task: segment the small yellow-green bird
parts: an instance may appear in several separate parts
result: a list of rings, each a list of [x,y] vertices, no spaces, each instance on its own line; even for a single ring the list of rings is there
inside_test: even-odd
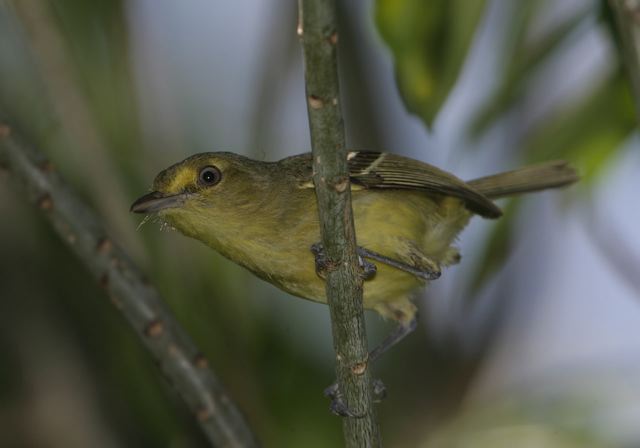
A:
[[[400,323],[396,331],[371,353],[370,359],[376,358],[415,327],[416,308],[410,298],[430,280],[439,277],[441,268],[459,262],[460,256],[453,242],[474,214],[487,218],[498,218],[502,213],[492,200],[500,197],[569,185],[577,180],[576,172],[564,161],[549,162],[466,182],[429,164],[393,154],[362,151],[352,151],[347,156],[351,182],[352,202],[358,250],[368,278],[363,287],[364,307]],[[214,152],[194,155],[162,171],[154,180],[152,192],[141,197],[131,207],[132,212],[153,214],[187,236],[200,240],[224,256],[292,295],[326,304],[325,285],[322,275],[322,251],[310,153],[289,157],[276,162],[257,161],[228,152]]]

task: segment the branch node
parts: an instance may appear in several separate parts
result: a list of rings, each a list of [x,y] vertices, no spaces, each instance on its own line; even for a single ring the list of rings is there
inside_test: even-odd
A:
[[[172,343],[170,344],[169,344],[167,348],[167,352],[170,356],[174,357],[178,357],[181,353],[180,349],[178,348],[176,344]]]
[[[211,417],[211,412],[206,407],[202,407],[197,410],[196,415],[196,419],[197,417],[198,421],[203,422],[208,421]]]
[[[311,95],[308,97],[308,101],[311,108],[316,110],[320,109],[325,106],[324,105],[324,101],[319,97],[315,95]]]
[[[364,374],[367,368],[368,364],[368,358],[364,361],[359,363],[354,364],[351,368],[351,372],[355,375],[360,376]]]
[[[347,176],[340,176],[334,179],[333,179],[332,183],[331,183],[333,187],[338,193],[342,193],[346,191],[349,185],[349,177]]]
[[[157,319],[152,321],[148,324],[144,330],[145,335],[151,338],[156,338],[162,335],[164,331],[164,325],[162,321]]]
[[[39,170],[44,173],[47,174],[53,172],[55,169],[54,165],[48,160],[46,160],[41,162],[38,166]]]
[[[96,246],[96,251],[101,254],[105,254],[110,253],[113,247],[111,240],[106,237],[102,237],[98,242]]]
[[[37,207],[44,211],[48,211],[52,210],[53,206],[53,201],[51,197],[48,193],[44,193],[37,201]]]
[[[207,359],[206,358],[202,353],[198,353],[194,358],[193,362],[196,367],[200,369],[204,369],[208,368],[209,364]]]
[[[10,136],[11,134],[11,128],[8,126],[4,124],[0,124],[0,138],[6,138]]]

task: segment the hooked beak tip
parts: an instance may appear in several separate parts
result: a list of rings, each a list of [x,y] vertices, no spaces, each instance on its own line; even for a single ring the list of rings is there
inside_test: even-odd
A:
[[[184,194],[180,194],[167,196],[162,193],[157,191],[153,191],[137,199],[130,207],[130,212],[135,213],[150,213],[159,211],[168,208],[177,207],[183,204],[185,198]]]
[[[130,208],[130,212],[135,213],[145,213],[149,207],[147,206],[155,200],[159,199],[161,196],[159,192],[155,191],[144,195],[134,201]]]

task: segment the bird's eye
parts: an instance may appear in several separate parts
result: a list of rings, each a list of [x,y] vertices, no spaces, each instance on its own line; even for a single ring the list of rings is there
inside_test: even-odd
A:
[[[221,179],[221,173],[217,167],[211,166],[207,166],[200,171],[199,176],[199,181],[202,185],[207,186],[212,186],[218,183]]]

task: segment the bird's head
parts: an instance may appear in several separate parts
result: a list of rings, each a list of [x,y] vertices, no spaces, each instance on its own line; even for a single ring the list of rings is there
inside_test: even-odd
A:
[[[232,153],[222,152],[196,154],[160,172],[155,178],[151,192],[137,199],[130,208],[131,212],[155,215],[163,221],[190,236],[203,239],[201,233],[215,230],[211,227],[232,226],[237,221],[247,218],[253,210],[264,184],[268,184],[269,163],[259,162]]]

